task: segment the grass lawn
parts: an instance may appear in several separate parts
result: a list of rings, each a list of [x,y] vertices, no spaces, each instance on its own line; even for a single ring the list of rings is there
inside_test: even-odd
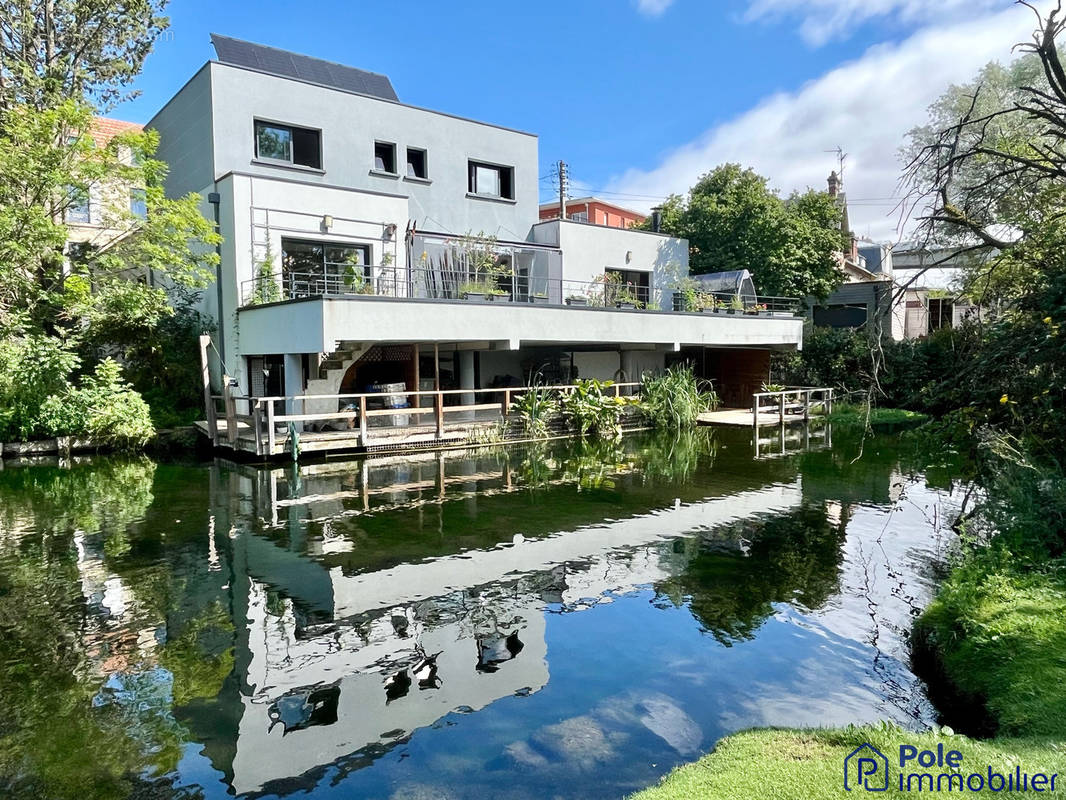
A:
[[[722,739],[714,752],[695,763],[678,768],[658,785],[632,796],[631,800],[817,800],[868,795],[863,791],[843,791],[844,758],[863,743],[871,743],[887,756],[890,763],[889,790],[879,796],[921,796],[914,787],[910,793],[897,791],[899,750],[901,743],[934,751],[943,742],[945,752],[954,749],[962,753],[961,774],[980,772],[986,775],[989,766],[1002,775],[1019,765],[1024,773],[1058,773],[1066,780],[1066,746],[1035,739],[976,741],[963,736],[932,733],[915,734],[888,726],[835,729],[789,730],[773,729],[745,731]],[[938,775],[948,769],[914,767],[913,771]],[[1007,793],[986,791],[964,793],[979,796],[1003,796]],[[1055,797],[1064,791],[1056,781]],[[1007,796],[1035,796],[1033,792]],[[910,761],[906,771],[912,772]]]
[[[1049,567],[1044,571],[1022,573],[1009,568],[989,566],[988,559],[977,557],[953,571],[930,606],[917,621],[914,631],[917,654],[931,654],[941,675],[963,702],[983,703],[990,723],[998,736],[1048,736],[1066,742],[1066,569]]]
[[[910,425],[923,423],[929,419],[928,415],[904,409],[872,407],[869,420],[871,427],[886,426],[905,424]],[[829,418],[830,422],[846,425],[864,425],[866,421],[866,406],[861,404],[836,403]]]

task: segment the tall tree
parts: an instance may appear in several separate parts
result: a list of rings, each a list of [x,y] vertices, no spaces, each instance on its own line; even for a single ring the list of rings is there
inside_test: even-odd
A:
[[[169,199],[162,190],[167,166],[155,158],[158,134],[131,131],[102,142],[95,136],[96,114],[131,96],[130,85],[168,20],[160,15],[166,0],[0,0],[0,338],[0,437],[79,434],[87,420],[102,418],[105,405],[116,420],[143,412],[143,403],[126,386],[106,357],[142,352],[145,341],[168,341],[156,332],[175,315],[167,289],[184,295],[206,284],[218,260],[214,248],[221,238],[201,213],[198,195]],[[67,214],[74,206],[91,207],[98,234],[89,242],[68,243]],[[36,387],[25,380],[31,361],[55,366]],[[80,396],[87,412],[76,419],[67,412]],[[82,391],[72,388],[81,375]]]
[[[689,240],[690,270],[695,274],[746,269],[750,271],[760,293],[769,295],[826,297],[843,281],[836,254],[845,248],[847,235],[841,229],[841,210],[828,194],[810,191],[783,200],[768,185],[767,179],[736,164],[725,164],[706,174],[689,190],[687,197],[672,196],[662,205],[661,230]]]
[[[140,71],[156,39],[170,23],[161,14],[169,0],[0,0],[0,113],[20,104],[26,104],[38,109],[52,107],[67,99],[82,98],[100,110],[106,110],[132,93],[126,89]]]

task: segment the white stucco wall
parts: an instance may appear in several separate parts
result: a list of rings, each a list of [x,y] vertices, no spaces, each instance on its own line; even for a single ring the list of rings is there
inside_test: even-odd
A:
[[[231,171],[250,172],[264,176],[295,175],[312,183],[404,195],[410,198],[410,217],[420,229],[457,233],[485,231],[502,239],[525,239],[531,223],[537,219],[539,188],[538,141],[535,135],[381,99],[359,95],[224,64],[210,64],[215,176],[220,177]],[[317,171],[255,162],[254,127],[255,118],[321,130],[322,169]],[[467,165],[470,159],[514,168],[515,199],[511,202],[467,197],[468,181]],[[373,174],[375,141],[395,143],[400,177]],[[428,182],[405,179],[407,146],[427,150]]]
[[[667,309],[671,308],[673,284],[688,273],[689,259],[688,244],[685,240],[644,231],[608,227],[571,221],[550,220],[533,226],[531,234],[532,241],[559,246],[563,253],[563,280],[591,282],[603,275],[606,268],[646,271],[650,272],[653,297]]]

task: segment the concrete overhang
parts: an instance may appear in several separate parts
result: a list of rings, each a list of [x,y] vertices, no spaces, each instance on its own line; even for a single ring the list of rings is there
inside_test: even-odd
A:
[[[536,345],[609,346],[677,350],[682,347],[701,346],[793,350],[801,347],[803,326],[802,317],[641,311],[509,303],[484,303],[363,296],[344,297],[318,297],[244,308],[239,311],[240,352],[245,355],[331,352],[339,341],[382,342],[484,342],[499,350]]]

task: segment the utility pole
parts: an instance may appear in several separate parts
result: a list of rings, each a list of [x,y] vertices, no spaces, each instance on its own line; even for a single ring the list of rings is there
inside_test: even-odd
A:
[[[560,219],[566,220],[565,207],[565,199],[568,186],[568,166],[563,160],[558,161],[559,185]]]

